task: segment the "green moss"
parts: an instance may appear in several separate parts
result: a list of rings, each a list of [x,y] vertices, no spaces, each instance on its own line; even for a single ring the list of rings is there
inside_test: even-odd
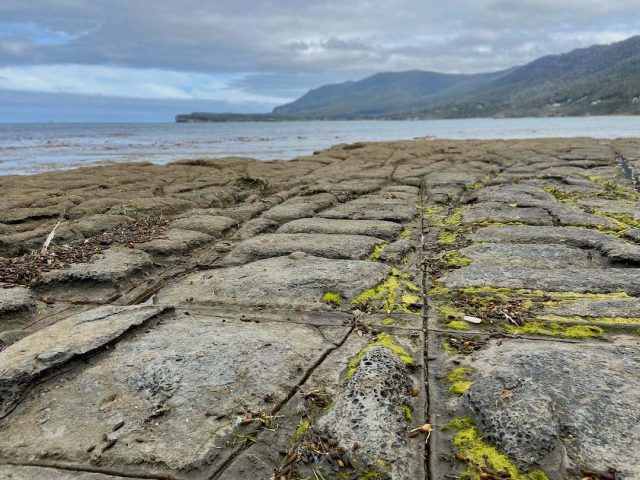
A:
[[[545,473],[540,470],[535,470],[528,473],[521,473],[515,464],[509,457],[487,442],[480,436],[476,426],[470,418],[456,419],[444,426],[442,430],[457,430],[452,442],[454,447],[461,456],[465,458],[465,470],[459,475],[461,479],[472,480],[480,480],[483,467],[496,472],[508,471],[512,480],[549,480]]]
[[[459,226],[462,220],[462,209],[459,207],[454,210],[450,215],[443,215],[444,211],[431,208],[427,208],[425,212],[430,225],[442,228],[453,228]]]
[[[543,188],[545,192],[549,193],[554,196],[557,200],[562,201],[572,198],[570,194],[562,191],[552,186],[546,186]]]
[[[480,189],[484,187],[487,181],[489,181],[490,177],[488,176],[484,176],[470,187],[469,186],[469,190],[476,190]]]
[[[640,228],[640,222],[634,218],[626,214],[618,213],[606,212],[599,208],[594,209],[594,214],[611,219],[617,224],[619,230],[626,230],[630,228]]]
[[[619,324],[626,324],[631,325],[640,324],[640,317],[604,317],[582,316],[562,316],[550,314],[541,315],[536,318],[539,320],[561,323],[563,322],[596,323],[616,325]]]
[[[406,265],[409,263],[409,257],[406,255],[405,255],[400,259],[401,264]]]
[[[447,353],[447,354],[452,355],[459,353],[446,341],[441,344],[442,349]]]
[[[395,324],[395,320],[391,318],[387,317],[388,318],[384,318],[381,322],[382,325],[387,326],[393,325]]]
[[[403,304],[409,306],[413,306],[418,305],[421,301],[421,297],[417,295],[410,293],[406,292],[401,295],[401,300]]]
[[[386,313],[395,313],[420,314],[415,309],[421,298],[414,293],[420,292],[420,288],[411,282],[409,275],[393,268],[390,275],[380,284],[372,289],[365,290],[352,300],[351,304],[356,305],[367,311],[382,311]]]
[[[302,439],[308,430],[310,429],[310,425],[309,421],[305,419],[300,422],[299,426],[298,426],[294,435],[294,441],[298,441]]]
[[[387,242],[375,245],[373,252],[370,254],[369,259],[373,261],[377,261],[380,259],[381,255],[385,248],[387,248],[389,244]]]
[[[377,335],[375,340],[364,347],[353,360],[349,362],[346,374],[346,378],[350,378],[355,373],[356,369],[364,355],[372,348],[378,346],[386,348],[392,351],[404,365],[411,365],[415,364],[415,361],[411,355],[393,341],[391,335],[385,332],[382,332]]]
[[[432,296],[449,297],[450,295],[450,290],[441,283],[437,282],[434,282],[432,287],[429,290],[429,294]]]
[[[570,326],[557,323],[529,322],[522,326],[508,325],[504,326],[511,332],[517,334],[526,334],[550,336],[560,336],[566,338],[570,338],[577,339],[598,337],[605,333],[601,327],[586,325],[578,325]]]
[[[329,304],[332,304],[337,306],[342,305],[343,302],[341,294],[337,292],[325,292],[322,297],[322,301]]]
[[[472,261],[470,258],[464,256],[457,250],[446,250],[443,254],[440,260],[443,265],[450,266],[455,266],[462,267],[470,265]]]
[[[438,237],[438,242],[440,245],[444,245],[453,244],[456,242],[456,233],[448,230],[441,230]]]
[[[437,312],[445,319],[462,319],[465,314],[450,303],[442,301],[444,302],[437,302],[436,307]]]
[[[411,230],[406,228],[404,228],[400,233],[400,238],[403,240],[411,240]]]
[[[467,391],[471,386],[473,382],[469,380],[466,376],[469,372],[468,368],[459,368],[452,371],[447,378],[447,380],[450,384],[449,391],[452,394],[460,396],[467,392]]]
[[[405,420],[408,422],[412,422],[413,420],[412,410],[411,406],[405,403],[401,405],[401,408],[403,412]]]
[[[604,192],[605,196],[624,199],[634,200],[638,198],[638,193],[630,189],[624,188],[617,185],[611,181],[606,181],[597,176],[593,175],[588,175],[587,178],[592,182],[600,186]]]
[[[454,320],[447,323],[446,324],[447,327],[451,329],[458,330],[465,330],[469,329],[469,325],[467,322],[459,320]]]

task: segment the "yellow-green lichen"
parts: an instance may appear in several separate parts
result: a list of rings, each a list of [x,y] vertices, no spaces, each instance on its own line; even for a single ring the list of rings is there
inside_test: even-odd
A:
[[[323,294],[322,299],[323,302],[337,306],[342,305],[343,301],[341,294],[337,292],[327,292]]]
[[[457,239],[456,233],[448,230],[442,230],[439,234],[438,239],[438,243],[441,245],[445,245],[454,244],[456,241],[456,237]]]
[[[372,253],[370,255],[369,259],[373,261],[378,261],[381,257],[383,250],[388,247],[388,243],[382,243],[375,245],[375,246]]]
[[[305,419],[300,422],[299,426],[298,426],[294,435],[294,441],[298,441],[302,439],[308,430],[310,429],[310,425],[309,421]]]
[[[447,342],[443,342],[441,345],[443,350],[444,350],[447,354],[452,355],[459,353]]]
[[[484,187],[487,181],[489,181],[490,177],[488,176],[483,176],[480,180],[475,183],[470,187],[469,186],[469,190],[476,190],[480,189]]]
[[[405,403],[401,405],[401,409],[403,413],[404,417],[407,422],[412,422],[413,420],[412,410],[411,406]]]
[[[496,472],[508,472],[512,480],[549,480],[546,474],[539,469],[526,473],[521,473],[515,464],[509,457],[487,442],[482,438],[473,422],[470,418],[454,420],[443,426],[441,430],[456,430],[452,443],[457,452],[465,460],[465,470],[458,476],[464,480],[481,480],[484,467]]]
[[[444,211],[431,208],[427,208],[425,212],[430,226],[433,226],[443,228],[451,228],[459,226],[462,220],[462,208],[457,208],[449,215],[443,215]]]
[[[352,300],[351,304],[358,306],[364,310],[369,312],[382,311],[386,313],[404,313],[416,315],[420,313],[416,309],[421,297],[414,294],[420,292],[420,288],[411,282],[411,277],[405,273],[393,268],[389,276],[380,284],[372,289],[365,290]]]
[[[466,368],[461,367],[453,370],[448,376],[447,380],[450,384],[449,391],[451,394],[460,396],[467,392],[471,386],[473,382],[468,379],[467,375],[470,371]]]
[[[549,193],[554,196],[557,200],[562,201],[566,200],[571,198],[571,195],[568,193],[560,190],[555,187],[551,186],[546,186],[543,188],[545,192]]]
[[[465,314],[450,303],[443,301],[436,304],[436,309],[439,314],[444,319],[462,319]]]
[[[448,321],[450,322],[446,323],[446,325],[448,328],[456,330],[465,330],[469,328],[469,324],[467,322],[459,320]]]
[[[412,365],[416,363],[412,356],[408,353],[400,346],[396,344],[390,334],[382,332],[377,335],[375,340],[364,347],[352,361],[350,361],[347,367],[346,378],[350,378],[355,372],[361,360],[370,349],[374,347],[383,347],[392,351],[404,365]]]
[[[604,330],[600,327],[589,325],[576,325],[570,326],[557,323],[533,322],[528,322],[521,326],[509,325],[504,326],[511,332],[517,334],[526,334],[550,336],[560,336],[566,338],[578,339],[599,337],[604,334]]]
[[[588,175],[587,178],[592,182],[600,186],[604,191],[604,195],[611,197],[624,199],[635,200],[638,198],[638,193],[630,189],[618,186],[614,182],[610,181],[606,181],[597,176],[592,175]]]
[[[441,255],[440,262],[444,265],[449,266],[453,266],[462,267],[470,265],[472,261],[470,258],[464,256],[457,250],[447,250]]]
[[[545,314],[535,317],[539,320],[548,322],[563,323],[597,323],[613,325],[633,325],[640,324],[640,317],[604,317],[582,316],[564,316],[552,314]]]
[[[600,208],[594,208],[594,214],[600,216],[608,218],[614,221],[617,226],[617,230],[622,231],[628,230],[630,228],[640,228],[640,222],[631,216],[626,214],[620,213],[616,213],[605,211]]]
[[[411,240],[411,230],[406,228],[404,228],[400,233],[400,238],[403,240]]]
[[[429,290],[429,294],[433,297],[437,296],[442,297],[449,297],[450,295],[450,289],[444,286],[442,283],[438,282],[434,282],[432,287]]]

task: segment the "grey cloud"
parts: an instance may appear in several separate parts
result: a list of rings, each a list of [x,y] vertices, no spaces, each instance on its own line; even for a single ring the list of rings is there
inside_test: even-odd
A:
[[[640,31],[637,13],[640,8],[640,0],[605,2],[601,0],[477,0],[473,2],[458,0],[326,0],[319,2],[300,0],[217,0],[213,2],[198,0],[1,0],[0,18],[4,22],[32,22],[44,29],[67,34],[73,39],[65,45],[4,45],[0,36],[0,65],[55,63],[99,64],[212,73],[250,73],[236,84],[252,92],[266,92],[293,97],[305,89],[329,81],[354,78],[385,70],[424,69],[451,72],[474,72],[500,69],[527,62],[539,56],[616,39],[616,35],[631,35]]]

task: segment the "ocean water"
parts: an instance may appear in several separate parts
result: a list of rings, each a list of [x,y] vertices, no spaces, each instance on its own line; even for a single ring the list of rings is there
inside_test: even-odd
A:
[[[388,121],[322,121],[263,123],[259,122],[183,124],[170,123],[144,124],[108,123],[100,124],[61,123],[25,124],[0,124],[0,174],[26,174],[112,162],[148,161],[158,163],[165,163],[181,159],[216,158],[227,156],[246,156],[262,160],[287,159],[303,155],[340,143],[351,143],[359,141],[380,141],[421,138],[478,139],[561,137],[588,136],[600,138],[633,137],[640,136],[640,117],[581,117],[575,118],[468,119],[452,120]]]

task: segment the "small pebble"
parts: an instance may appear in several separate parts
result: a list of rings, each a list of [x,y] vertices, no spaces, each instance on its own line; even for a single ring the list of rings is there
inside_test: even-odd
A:
[[[118,430],[123,427],[125,423],[124,421],[120,421],[115,425],[114,426],[112,430],[114,432]]]

